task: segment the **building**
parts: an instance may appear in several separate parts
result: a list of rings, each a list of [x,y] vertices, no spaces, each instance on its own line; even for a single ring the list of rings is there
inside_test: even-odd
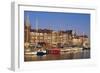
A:
[[[78,35],[74,37],[72,41],[74,46],[78,46],[83,47],[85,43],[86,44],[90,47],[90,43],[89,39],[87,35],[79,35],[81,36]]]
[[[72,30],[62,31],[55,31],[47,29],[38,29],[38,31],[35,30],[37,29],[31,29],[30,34],[30,39],[31,43],[45,43],[47,45],[52,47],[54,45],[59,45],[64,44],[68,45],[71,44],[72,38]]]

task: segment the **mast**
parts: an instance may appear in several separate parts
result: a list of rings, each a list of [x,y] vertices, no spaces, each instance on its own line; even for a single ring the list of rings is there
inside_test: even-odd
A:
[[[24,29],[26,30],[25,33],[25,42],[30,42],[30,25],[29,16],[27,14],[26,18],[25,25],[26,28]]]
[[[26,18],[26,26],[30,26],[29,15],[27,15]]]
[[[51,38],[49,43],[50,45],[49,44],[50,48],[49,46],[50,49],[52,45],[52,31],[51,24],[49,26],[50,34],[50,38]]]
[[[36,31],[35,36],[36,38],[35,45],[36,43],[35,50],[37,45],[38,40],[37,42],[38,38],[38,21],[36,17],[35,25]]]
[[[84,31],[82,34],[82,47],[84,43]]]

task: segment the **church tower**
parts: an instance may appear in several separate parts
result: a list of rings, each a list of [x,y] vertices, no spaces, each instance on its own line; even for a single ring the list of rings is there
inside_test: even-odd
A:
[[[26,16],[24,23],[24,42],[28,42],[29,44],[30,40],[30,32],[31,26],[30,25],[29,16]]]

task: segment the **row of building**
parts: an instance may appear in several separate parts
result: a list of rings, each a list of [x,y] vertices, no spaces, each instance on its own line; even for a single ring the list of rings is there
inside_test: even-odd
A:
[[[75,32],[72,30],[68,30],[64,31],[64,30],[55,31],[51,29],[32,29],[30,24],[29,19],[26,19],[24,26],[24,43],[29,43],[36,44],[37,43],[42,45],[45,44],[45,46],[50,47],[54,47],[52,46],[57,45],[61,47],[61,45],[66,46],[83,46],[84,43],[87,43],[89,45],[90,44],[89,39],[87,35],[77,35],[76,32]]]

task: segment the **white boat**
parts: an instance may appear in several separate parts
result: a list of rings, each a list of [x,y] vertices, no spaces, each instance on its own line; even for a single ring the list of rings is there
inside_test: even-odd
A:
[[[30,55],[36,55],[38,53],[36,52],[25,52],[25,54]]]

